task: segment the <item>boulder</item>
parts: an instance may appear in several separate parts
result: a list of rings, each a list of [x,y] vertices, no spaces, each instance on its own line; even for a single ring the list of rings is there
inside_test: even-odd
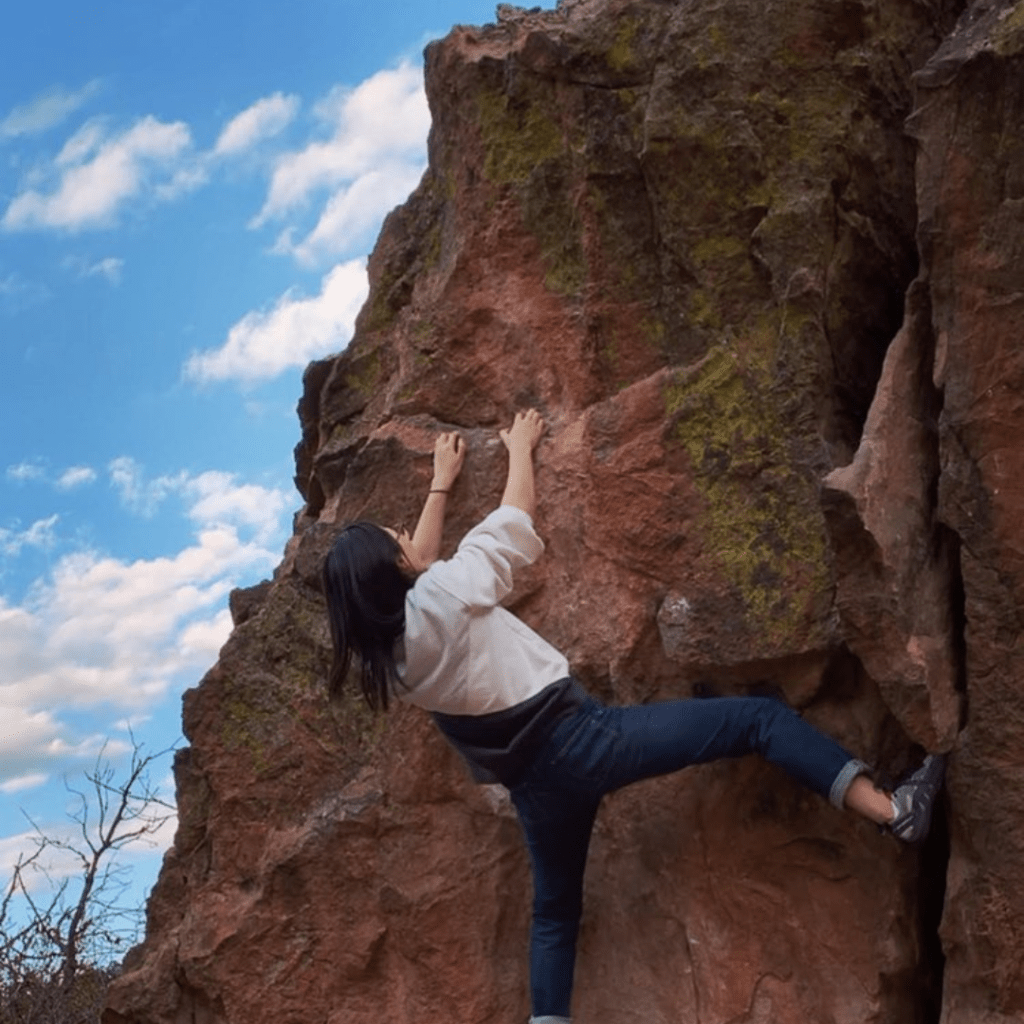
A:
[[[432,125],[427,173],[407,202],[388,216],[369,264],[370,293],[346,352],[308,367],[300,407],[295,481],[306,503],[271,584],[235,598],[236,626],[216,665],[184,701],[187,747],[176,760],[180,825],[149,903],[147,935],[111,991],[104,1024],[497,1023],[526,1021],[530,879],[517,822],[501,787],[476,787],[424,714],[405,706],[376,718],[353,695],[329,705],[323,692],[330,651],[318,575],[323,553],[346,520],[412,523],[428,486],[436,433],[458,428],[468,444],[466,467],[450,499],[446,551],[501,498],[506,454],[496,432],[527,404],[541,409],[549,428],[536,456],[543,559],[518,579],[509,607],[566,653],[580,681],[603,700],[628,702],[769,689],[893,780],[931,749],[954,749],[950,810],[954,850],[942,939],[949,956],[943,1013],[958,1024],[995,991],[1002,1022],[1019,1009],[1020,980],[1009,958],[1020,854],[1013,801],[993,814],[985,779],[1009,780],[1022,766],[1010,692],[1016,643],[1013,404],[1019,306],[1012,261],[1021,162],[1013,135],[1015,51],[991,55],[983,42],[954,55],[956,7],[899,0],[692,0],[563,0],[553,12],[502,6],[497,25],[456,29],[425,52]],[[611,795],[599,815],[588,869],[574,1021],[903,1024],[938,1020],[943,984],[939,925],[950,845],[943,807],[928,844],[913,850],[807,792],[755,757],[694,768]],[[1018,39],[1016,8],[986,23]]]

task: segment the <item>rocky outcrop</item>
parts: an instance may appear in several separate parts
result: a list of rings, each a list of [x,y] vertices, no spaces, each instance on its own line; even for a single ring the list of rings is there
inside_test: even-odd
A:
[[[375,719],[353,699],[331,707],[321,692],[329,655],[318,565],[340,523],[361,515],[396,525],[417,515],[437,430],[459,428],[470,449],[450,505],[449,545],[500,499],[505,454],[496,432],[524,404],[542,409],[550,429],[538,452],[539,525],[548,553],[518,584],[511,606],[567,654],[582,682],[605,699],[625,701],[771,688],[892,780],[927,749],[953,750],[949,795],[928,845],[915,851],[834,810],[755,758],[706,766],[615,793],[603,807],[592,847],[574,1012],[576,1021],[1003,1024],[1024,1014],[1017,922],[1022,916],[1021,712],[1014,702],[1022,561],[1014,532],[1024,447],[1016,440],[1023,285],[1022,3],[978,4],[966,12],[904,0],[781,0],[766,7],[741,0],[563,0],[555,12],[500,6],[496,26],[457,29],[425,54],[432,123],[429,170],[408,202],[389,216],[370,262],[371,292],[348,351],[306,370],[295,478],[306,504],[272,583],[233,599],[236,627],[216,666],[185,699],[186,748],[176,762],[181,825],[150,902],[147,936],[111,993],[105,1024],[516,1022],[527,1018],[525,947],[530,881],[516,822],[501,788],[475,787],[424,716],[406,707]]]
[[[919,237],[933,309],[936,351],[932,377],[944,397],[939,425],[941,471],[938,481],[938,516],[956,533],[962,566],[965,670],[968,715],[957,745],[949,787],[953,808],[947,896],[941,934],[947,959],[942,1024],[997,1024],[1024,1019],[1024,961],[1020,928],[1024,915],[1024,788],[1021,615],[1024,592],[1024,556],[1018,530],[1024,499],[1024,446],[1021,442],[1021,413],[1024,406],[1024,124],[1024,4],[976,3],[917,78],[918,108],[910,127],[920,146],[918,169]]]
[[[950,750],[960,727],[962,710],[962,616],[957,542],[939,518],[936,497],[940,455],[936,432],[942,394],[933,383],[934,342],[927,288],[917,281],[908,292],[905,322],[889,349],[861,441],[854,460],[825,477],[824,508],[833,533],[837,575],[837,605],[846,642],[878,684],[885,701],[909,737],[928,750]]]

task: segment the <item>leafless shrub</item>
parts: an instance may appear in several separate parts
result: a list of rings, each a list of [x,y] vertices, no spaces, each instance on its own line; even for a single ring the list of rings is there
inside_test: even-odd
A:
[[[173,807],[160,799],[149,778],[149,768],[169,751],[147,755],[133,737],[132,758],[126,774],[119,779],[102,750],[93,769],[84,775],[85,787],[66,786],[77,802],[68,815],[72,828],[67,838],[45,832],[29,819],[34,831],[33,848],[15,862],[0,900],[0,1024],[97,1024],[108,984],[117,972],[117,964],[138,935],[144,914],[143,908],[126,901],[130,870],[118,857],[127,845],[150,839],[173,814]],[[47,857],[55,852],[71,860],[75,870],[56,880],[47,868]]]

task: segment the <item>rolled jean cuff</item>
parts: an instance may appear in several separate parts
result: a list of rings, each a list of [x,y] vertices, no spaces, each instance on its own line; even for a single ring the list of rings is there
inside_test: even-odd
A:
[[[850,786],[859,775],[870,773],[870,768],[863,761],[854,758],[847,762],[836,777],[829,792],[829,799],[833,806],[840,810],[844,809],[846,795]]]
[[[529,1024],[571,1024],[570,1018],[559,1016],[544,1015],[539,1017],[535,1016],[531,1016]]]

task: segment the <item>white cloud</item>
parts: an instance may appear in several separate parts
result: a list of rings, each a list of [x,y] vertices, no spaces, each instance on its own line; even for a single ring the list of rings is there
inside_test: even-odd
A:
[[[70,92],[58,87],[53,88],[41,94],[22,106],[15,107],[0,123],[0,139],[41,133],[58,124],[80,107],[97,92],[100,83],[95,80],[76,91]]]
[[[123,259],[112,257],[107,257],[83,269],[83,277],[102,276],[112,284],[119,284],[124,263]]]
[[[238,527],[252,530],[257,542],[263,543],[278,533],[291,501],[291,493],[254,484],[237,483],[237,474],[220,471],[207,471],[194,476],[183,472],[149,479],[140,465],[132,457],[122,456],[112,461],[109,467],[111,483],[120,493],[123,504],[132,511],[148,517],[170,496],[177,495],[187,502],[187,516],[199,528]]]
[[[245,542],[229,527],[202,529],[193,545],[171,556],[127,563],[86,552],[65,557],[57,566],[51,583],[34,595],[34,622],[46,630],[42,651],[61,667],[59,680],[50,670],[22,679],[22,691],[49,702],[59,696],[62,705],[110,701],[122,706],[139,707],[162,695],[173,676],[191,663],[178,648],[177,637],[195,615],[216,615],[239,571],[269,563],[269,553],[251,542]]]
[[[309,238],[291,247],[291,232],[280,236],[278,250],[286,249],[307,260],[322,256],[337,256],[350,249],[351,234],[369,226],[409,193],[425,167],[425,146],[430,123],[421,70],[409,63],[377,73],[355,88],[337,87],[314,110],[328,136],[277,159],[266,201],[250,226],[257,227],[304,209],[315,195],[327,193],[327,209]]]
[[[198,158],[196,162],[177,169],[168,181],[156,185],[154,189],[154,196],[163,201],[171,201],[206,184],[209,179],[205,158]]]
[[[0,793],[10,794],[28,789],[35,788],[46,783],[49,779],[49,775],[41,773],[33,773],[26,775],[14,778],[0,784]]]
[[[230,329],[227,340],[221,348],[193,354],[186,364],[185,373],[191,379],[202,382],[231,379],[247,382],[273,377],[291,367],[304,366],[311,360],[342,349],[350,340],[356,316],[368,292],[365,262],[360,259],[337,265],[323,278],[320,295],[306,298],[298,297],[291,290],[285,293],[269,311],[250,312]]]
[[[55,542],[54,529],[59,519],[58,515],[54,514],[47,518],[35,522],[29,527],[22,531],[0,528],[0,554],[13,557],[19,555],[24,547],[33,547],[43,549],[51,548]]]
[[[124,456],[112,460],[108,467],[111,484],[119,493],[123,504],[129,509],[146,517],[152,516],[158,507],[170,494],[180,490],[186,478],[184,474],[173,476],[161,476],[151,480],[146,479],[141,466],[130,457]]]
[[[0,879],[7,880],[13,867],[19,858],[32,850],[34,832],[23,832],[23,833],[0,838]]]
[[[63,266],[73,271],[81,278],[102,277],[114,286],[120,283],[124,264],[124,260],[116,257],[106,257],[99,260],[94,260],[80,256],[68,256],[63,261]]]
[[[53,532],[59,518],[58,514],[54,514],[45,519],[34,522],[22,535],[26,545],[37,547],[51,547],[54,542]]]
[[[8,230],[43,228],[78,230],[113,225],[125,203],[149,189],[164,189],[163,198],[169,198],[195,183],[175,184],[184,173],[181,163],[192,143],[188,127],[183,122],[165,123],[147,115],[121,134],[109,135],[101,122],[89,122],[67,142],[55,161],[53,172],[59,179],[48,193],[32,187],[18,195],[9,205],[0,224]]]
[[[185,513],[197,528],[192,542],[181,550],[161,557],[127,561],[86,549],[62,557],[48,578],[36,582],[21,605],[12,605],[0,598],[0,713],[0,786],[10,793],[35,784],[35,780],[78,758],[95,757],[104,739],[98,735],[81,735],[65,716],[97,708],[114,709],[135,723],[145,716],[176,679],[201,672],[214,661],[232,626],[225,599],[231,589],[265,573],[275,564],[287,530],[289,495],[284,491],[241,482],[232,474],[211,471],[194,476],[183,473],[159,479],[186,501]],[[122,459],[136,499],[144,502],[152,490],[140,466]]]
[[[95,482],[97,474],[91,467],[77,466],[69,468],[63,472],[56,482],[57,489],[70,490]]]
[[[212,663],[229,635],[232,627],[230,611],[225,608],[211,619],[194,622],[187,626],[182,632],[179,639],[179,648],[183,655],[188,656],[198,661]]]
[[[283,491],[250,484],[237,485],[235,475],[223,472],[209,471],[187,480],[185,492],[195,500],[188,514],[198,525],[227,524],[253,528],[257,541],[269,540],[279,529],[290,503],[290,496]]]
[[[233,118],[223,129],[214,147],[214,156],[236,155],[263,140],[280,133],[293,119],[299,107],[299,98],[293,95],[286,96],[279,92],[259,100]]]
[[[98,149],[103,142],[106,132],[105,120],[101,118],[94,118],[82,125],[65,143],[55,160],[55,164],[59,167],[69,167],[84,162],[94,152]]]
[[[417,184],[423,173],[424,165],[394,164],[368,172],[334,194],[327,203],[315,228],[299,244],[292,244],[290,232],[282,235],[276,247],[277,252],[289,252],[303,263],[314,264],[323,258],[345,250],[354,239],[361,237],[379,224],[390,210],[405,200]]]
[[[20,482],[24,482],[42,479],[45,475],[45,471],[42,466],[36,463],[25,462],[7,467],[6,474],[8,478]]]

